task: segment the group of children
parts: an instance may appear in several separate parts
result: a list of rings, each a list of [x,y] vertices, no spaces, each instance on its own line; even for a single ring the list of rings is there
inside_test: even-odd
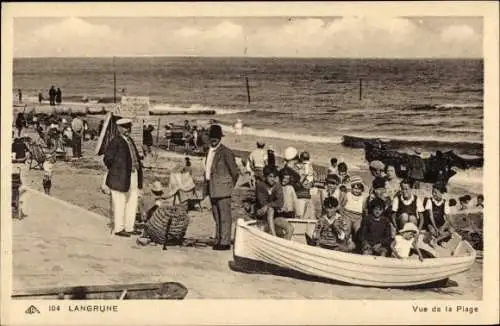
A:
[[[458,234],[454,230],[449,219],[453,199],[446,199],[446,185],[441,182],[433,183],[431,197],[421,196],[418,190],[419,185],[408,178],[402,180],[397,177],[393,166],[385,166],[381,161],[374,161],[369,163],[373,179],[370,190],[365,192],[364,185],[359,177],[350,178],[350,187],[337,188],[342,182],[339,176],[335,174],[334,163],[326,179],[326,198],[322,195],[323,213],[318,222],[315,231],[308,242],[319,246],[342,251],[355,252],[367,255],[392,256],[398,258],[417,257],[422,260],[424,256],[437,257],[446,253],[451,254],[453,247],[446,244],[460,242]],[[470,208],[471,197],[467,195],[460,197],[461,210]],[[482,208],[484,199],[479,194],[476,206]],[[441,250],[442,246],[448,248],[448,252]]]
[[[437,246],[446,247],[449,241],[456,243],[457,236],[449,220],[451,201],[445,198],[447,191],[446,186],[441,182],[434,183],[430,197],[422,196],[417,183],[409,179],[402,180],[397,177],[393,166],[386,166],[380,161],[370,162],[370,169],[373,179],[369,190],[359,176],[349,176],[346,163],[331,159],[332,166],[328,169],[324,189],[320,189],[321,211],[318,220],[314,231],[306,235],[308,244],[339,251],[399,258],[415,257],[421,259],[425,257],[437,257],[443,254],[444,250],[438,250]],[[293,226],[286,219],[294,217],[306,218],[300,204],[300,199],[308,196],[299,195],[304,189],[311,194],[310,187],[304,187],[304,180],[313,183],[309,178],[309,155],[285,155],[285,164],[281,170],[267,165],[262,170],[262,175],[257,178],[255,188],[256,194],[255,207],[251,213],[264,222],[267,231],[274,235],[288,239],[292,238]],[[472,199],[467,195],[459,200],[465,204]],[[477,205],[483,205],[483,200],[480,194]],[[453,248],[448,249],[450,256]],[[311,195],[307,198],[311,203]]]

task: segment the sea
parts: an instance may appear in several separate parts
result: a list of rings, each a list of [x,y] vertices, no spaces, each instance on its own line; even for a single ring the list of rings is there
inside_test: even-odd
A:
[[[25,97],[36,97],[41,90],[46,98],[51,85],[62,88],[63,100],[77,101],[84,97],[93,99],[114,97],[114,72],[118,94],[149,96],[152,106],[159,109],[214,110],[217,115],[207,118],[215,118],[230,132],[230,127],[238,118],[244,122],[244,133],[258,137],[303,143],[306,148],[311,145],[319,152],[327,152],[332,148],[338,148],[343,135],[421,141],[420,150],[425,150],[425,142],[442,142],[451,145],[455,142],[483,143],[483,113],[484,71],[482,59],[430,59],[420,60],[392,59],[326,59],[250,58],[152,57],[118,58],[15,58],[13,64],[13,89],[22,89]],[[454,178],[465,184],[482,185],[482,168],[459,172]],[[320,158],[325,164],[330,154]],[[363,162],[354,162],[354,166],[361,166]]]

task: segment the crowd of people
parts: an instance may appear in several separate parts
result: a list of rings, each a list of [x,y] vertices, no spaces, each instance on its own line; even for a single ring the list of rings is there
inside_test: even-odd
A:
[[[237,166],[234,153],[222,143],[223,133],[219,124],[211,124],[206,133],[208,147],[204,161],[204,195],[209,197],[216,227],[214,250],[229,250],[231,246],[232,221],[231,206],[232,190],[238,185],[241,174],[245,176],[255,195],[244,204],[248,213],[259,221],[264,230],[275,236],[291,240],[293,233],[293,225],[287,221],[291,218],[317,219],[315,231],[307,235],[307,241],[311,245],[347,252],[404,258],[413,253],[420,259],[426,254],[435,255],[434,247],[451,239],[456,235],[448,217],[457,212],[472,209],[482,209],[484,202],[483,195],[478,195],[474,206],[470,195],[461,196],[458,200],[447,197],[447,186],[440,182],[433,184],[431,194],[425,195],[419,188],[419,184],[410,179],[399,179],[393,166],[375,160],[369,163],[372,179],[367,187],[360,176],[352,175],[345,160],[332,159],[324,177],[314,170],[310,154],[306,151],[299,153],[295,147],[289,147],[284,150],[283,161],[278,163],[273,149],[260,140],[256,142],[256,147],[242,162],[241,169]],[[135,228],[139,191],[142,187],[142,157],[130,135],[132,121],[128,119],[119,119],[117,123],[119,133],[108,145],[104,154],[104,162],[108,170],[105,181],[112,199],[114,216],[114,233],[118,236],[141,234],[147,238],[155,237],[151,230],[155,230],[157,240],[158,226],[146,228],[144,234]],[[81,141],[88,129],[85,121],[75,116],[70,124],[65,118],[51,121],[45,135],[42,126],[34,121],[41,142],[58,144],[70,140],[75,158],[81,157]],[[179,223],[186,226],[186,210],[192,197],[184,196],[168,209],[149,214],[146,219],[151,224]],[[147,153],[152,144],[152,126],[144,126],[144,144]],[[50,193],[51,160],[47,160],[47,172],[44,177],[44,187]],[[188,158],[182,172],[191,176],[191,163]],[[197,128],[185,123],[185,131],[196,134]],[[161,239],[167,242],[168,232]],[[319,198],[319,210],[315,202]]]
[[[319,189],[320,211],[316,212],[312,194],[317,185],[309,153],[303,152],[299,154],[295,148],[291,147],[284,150],[284,163],[279,168],[274,164],[269,164],[263,141],[257,141],[257,147],[243,164],[243,172],[255,177],[255,181],[250,181],[251,186],[255,183],[255,198],[247,201],[246,206],[249,213],[262,223],[266,231],[273,235],[287,239],[292,237],[293,227],[286,219],[294,217],[318,220],[315,231],[307,236],[309,244],[340,251],[372,255],[388,256],[407,258],[411,252],[422,260],[422,248],[429,257],[437,257],[436,246],[444,243],[457,235],[452,227],[449,216],[456,213],[473,209],[482,209],[484,199],[482,195],[477,196],[477,201],[473,208],[471,195],[460,196],[460,206],[456,207],[456,200],[447,196],[447,186],[441,182],[433,183],[431,195],[425,196],[418,183],[410,179],[400,179],[396,175],[394,166],[386,166],[380,161],[370,161],[370,169],[373,180],[368,188],[359,176],[349,175],[347,163],[332,157],[323,186]]]
[[[71,147],[73,159],[80,159],[82,156],[82,141],[91,139],[95,137],[95,131],[90,131],[87,121],[76,116],[70,119],[56,115],[50,115],[43,121],[39,121],[37,116],[33,116],[29,124],[23,113],[18,113],[15,123],[17,134],[13,131],[12,152],[12,158],[14,163],[22,163],[26,161],[28,152],[32,151],[30,155],[35,155],[34,145],[38,147],[44,156],[43,158],[33,157],[33,159],[40,160],[44,171],[43,180],[43,186],[45,193],[50,194],[50,190],[52,186],[52,167],[58,157],[66,158],[66,147]],[[32,127],[36,135],[32,137],[22,131]]]
[[[48,96],[49,102],[51,106],[58,105],[62,104],[62,92],[61,88],[56,88],[53,84],[48,91]],[[23,93],[21,89],[19,89],[21,88],[17,89],[17,93],[18,103],[23,103]],[[42,104],[44,97],[43,92],[40,90],[38,93],[38,104]]]

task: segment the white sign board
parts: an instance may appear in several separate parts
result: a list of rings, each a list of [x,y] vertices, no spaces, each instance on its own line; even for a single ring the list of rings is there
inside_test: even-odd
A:
[[[140,153],[143,154],[142,150],[143,140],[143,121],[145,117],[149,116],[149,112],[150,104],[149,97],[140,97],[122,96],[120,105],[115,108],[115,115],[132,119],[133,122],[131,132],[131,137],[134,141]]]
[[[130,118],[138,116],[149,116],[149,112],[150,104],[149,97],[135,97],[125,96],[121,98],[121,104],[115,108],[115,115]]]

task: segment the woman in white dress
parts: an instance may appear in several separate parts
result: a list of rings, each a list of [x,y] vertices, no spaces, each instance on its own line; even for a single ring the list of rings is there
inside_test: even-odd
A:
[[[243,124],[241,119],[237,119],[234,125],[233,126],[234,131],[236,135],[241,136],[243,132]],[[238,142],[240,141],[239,138],[236,138],[236,142]]]
[[[346,193],[346,202],[344,208],[344,214],[352,221],[353,225],[353,238],[356,243],[358,232],[361,226],[362,219],[363,205],[366,200],[368,196],[368,192],[364,192],[366,188],[361,178],[354,175],[351,179],[350,187],[351,191]]]

